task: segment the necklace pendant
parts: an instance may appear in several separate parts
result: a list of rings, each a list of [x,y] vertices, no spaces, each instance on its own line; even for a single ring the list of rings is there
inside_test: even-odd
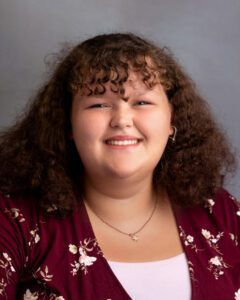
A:
[[[135,242],[139,240],[139,238],[136,234],[132,233],[129,233],[129,235],[132,241],[136,241]]]

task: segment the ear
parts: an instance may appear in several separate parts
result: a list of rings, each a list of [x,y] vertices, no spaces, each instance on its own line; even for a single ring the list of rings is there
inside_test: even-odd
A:
[[[174,142],[175,142],[177,133],[177,128],[173,125],[171,125],[172,134],[170,136],[169,134],[169,139],[170,139]]]
[[[170,124],[169,135],[170,136],[172,136],[173,135],[175,131],[173,125]]]
[[[170,109],[170,115],[171,113],[170,121],[169,136],[173,135],[175,131],[174,126],[173,128],[174,120],[174,113],[173,108],[171,104],[172,103],[169,103]]]

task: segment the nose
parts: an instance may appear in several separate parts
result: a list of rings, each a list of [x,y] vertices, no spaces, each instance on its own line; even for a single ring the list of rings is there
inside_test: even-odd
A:
[[[114,128],[119,128],[132,127],[133,125],[133,116],[131,112],[129,107],[117,107],[119,108],[115,108],[115,109],[112,113],[110,124],[111,127]]]

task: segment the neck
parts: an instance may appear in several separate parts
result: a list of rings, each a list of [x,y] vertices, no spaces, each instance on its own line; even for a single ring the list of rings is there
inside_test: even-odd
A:
[[[88,208],[89,208],[97,215],[103,218],[107,221],[116,224],[127,226],[127,223],[132,222],[135,220],[146,219],[146,217],[153,208],[157,200],[152,185],[152,178],[146,178],[134,184],[123,179],[115,181],[116,180],[108,180],[106,185],[106,180],[102,182],[98,180],[93,180],[87,177],[85,184],[85,200]]]

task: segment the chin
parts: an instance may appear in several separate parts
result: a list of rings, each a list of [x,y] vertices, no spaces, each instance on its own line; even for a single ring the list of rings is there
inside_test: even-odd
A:
[[[131,177],[138,173],[138,171],[136,169],[132,170],[131,171],[128,167],[128,169],[119,168],[117,169],[112,169],[108,170],[108,173],[111,178],[118,179],[126,179]]]

